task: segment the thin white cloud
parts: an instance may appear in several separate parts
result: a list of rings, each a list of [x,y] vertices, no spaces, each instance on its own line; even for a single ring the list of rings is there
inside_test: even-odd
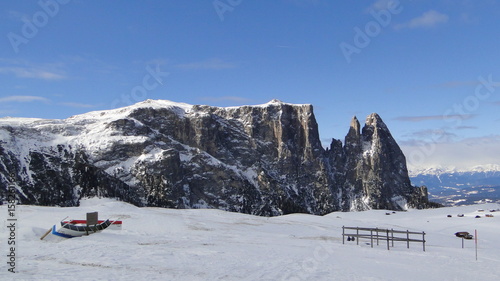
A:
[[[62,102],[64,103],[60,103],[60,105],[71,107],[80,108],[93,108],[98,106],[99,105],[86,104],[82,103],[70,102]]]
[[[19,78],[39,79],[46,80],[57,80],[66,79],[67,77],[64,70],[66,64],[62,62],[42,63],[35,63],[25,60],[21,59],[1,58],[0,56],[0,74],[13,75]]]
[[[65,79],[66,77],[63,71],[60,70],[62,64],[58,63],[56,64],[52,64],[36,65],[25,61],[6,59],[0,59],[0,62],[11,65],[0,67],[0,74],[10,74],[14,75],[19,78],[27,78],[47,80],[58,80]]]
[[[61,57],[62,64],[56,69],[61,69],[63,66],[68,68],[77,69],[79,70],[80,75],[84,75],[88,73],[97,74],[102,74],[106,75],[120,73],[121,68],[101,60],[90,55],[77,55],[73,56],[63,55],[59,57]],[[136,61],[132,62],[136,64]],[[140,63],[144,63],[142,60]]]
[[[442,129],[426,129],[428,130],[423,130],[417,131],[407,135],[406,136],[413,138],[426,139],[430,139],[443,141],[446,140],[450,140],[457,136],[456,134],[446,131],[448,130]]]
[[[460,120],[467,120],[475,117],[477,115],[471,114],[457,114],[453,115],[439,115],[417,116],[402,116],[394,118],[394,120],[408,122],[414,122],[431,121],[435,120],[442,121],[447,121],[455,119]]]
[[[455,128],[455,129],[460,130],[465,130],[474,129],[478,129],[478,127],[476,126],[458,126],[456,127]]]
[[[468,81],[449,81],[442,83],[433,85],[436,87],[443,88],[456,88],[463,87],[474,86],[480,83],[478,80],[472,80]]]
[[[4,115],[4,116],[12,114],[16,114],[18,112],[15,110],[4,110],[0,109],[0,115]]]
[[[298,6],[308,6],[310,5],[315,6],[319,5],[322,1],[323,0],[286,0],[284,1]]]
[[[23,67],[1,67],[0,69],[0,73],[9,74],[14,74],[16,77],[21,78],[31,78],[47,80],[58,80],[63,79],[66,77],[64,75],[42,69]]]
[[[236,66],[234,63],[228,62],[218,58],[211,58],[213,59],[208,59],[203,61],[195,62],[190,63],[180,64],[175,67],[177,67],[184,70],[218,70],[235,68]]]
[[[464,139],[459,141],[431,142],[432,141],[401,144],[401,147],[407,159],[408,168],[411,170],[425,169],[431,167],[454,167],[460,169],[467,169],[479,165],[500,164],[500,146],[497,144],[500,143],[500,135],[490,136]]]
[[[225,96],[221,97],[204,97],[200,99],[205,101],[212,102],[228,102],[243,103],[247,103],[251,101],[251,99],[241,97],[233,96]]]
[[[0,103],[19,102],[49,102],[49,99],[43,97],[37,96],[6,96],[8,97],[4,97],[0,98]]]
[[[449,16],[445,14],[438,12],[434,10],[430,10],[425,12],[420,16],[416,17],[405,23],[395,25],[395,29],[399,29],[410,28],[412,29],[417,28],[430,28],[438,25],[444,23],[448,22]]]

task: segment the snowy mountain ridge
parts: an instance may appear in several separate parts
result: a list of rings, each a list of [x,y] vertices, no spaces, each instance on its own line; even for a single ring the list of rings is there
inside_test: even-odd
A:
[[[477,173],[496,172],[500,172],[500,164],[486,164],[484,165],[478,165],[467,168],[445,167],[441,166],[422,168],[417,169],[409,170],[409,176],[426,175],[438,175],[442,174],[461,173]]]
[[[445,168],[431,168],[422,170],[418,172],[414,171],[410,173],[410,177],[413,184],[424,185],[428,188],[429,193],[432,200],[439,203],[450,206],[470,204],[475,204],[489,202],[500,202],[500,165],[492,164],[487,165],[475,166],[467,169]]]
[[[174,208],[213,208],[262,215],[276,215],[294,212],[322,214],[337,210],[363,210],[373,208],[402,209],[428,206],[426,189],[411,186],[404,156],[380,117],[376,113],[368,115],[363,130],[354,116],[344,143],[334,139],[329,149],[322,148],[312,105],[294,105],[275,100],[262,105],[223,108],[203,105],[191,105],[161,100],[147,100],[137,104],[117,109],[91,112],[60,120],[13,118],[0,118],[0,184],[5,188],[0,190],[0,198],[5,198],[6,186],[12,181],[18,185],[20,202],[26,204],[76,206],[81,198],[90,196],[113,197],[141,206],[154,206]]]

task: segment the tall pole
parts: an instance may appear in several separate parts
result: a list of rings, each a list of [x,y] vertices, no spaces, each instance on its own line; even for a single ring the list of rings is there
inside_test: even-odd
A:
[[[476,262],[478,259],[478,251],[477,247],[478,243],[477,230],[475,230],[475,248],[476,258]]]

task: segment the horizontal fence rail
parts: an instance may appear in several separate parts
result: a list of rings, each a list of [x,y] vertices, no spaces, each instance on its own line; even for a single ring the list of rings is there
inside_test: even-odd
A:
[[[422,243],[423,247],[423,251],[425,251],[425,232],[414,232],[406,230],[406,231],[390,229],[378,228],[354,227],[348,227],[342,226],[342,234],[343,244],[345,244],[345,237],[348,237],[348,241],[352,239],[357,241],[356,242],[358,246],[360,238],[366,239],[370,239],[370,244],[373,249],[374,242],[375,240],[378,247],[380,240],[387,242],[387,248],[389,251],[391,246],[394,247],[394,241],[401,242],[407,242],[407,248],[411,247],[410,246],[410,242],[415,242]],[[423,237],[419,239],[414,237],[416,235]]]

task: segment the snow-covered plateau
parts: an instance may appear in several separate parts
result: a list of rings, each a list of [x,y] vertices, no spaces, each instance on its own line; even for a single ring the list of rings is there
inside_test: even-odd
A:
[[[500,273],[500,211],[500,204],[487,204],[420,210],[410,209],[405,212],[374,210],[359,212],[336,212],[321,216],[295,214],[273,217],[262,217],[211,209],[184,210],[148,207],[137,207],[127,203],[106,199],[82,199],[80,207],[49,207],[18,205],[15,209],[15,273],[9,272],[8,255],[12,252],[7,241],[12,235],[8,225],[8,205],[0,206],[2,220],[0,253],[3,258],[0,268],[0,280],[372,280],[498,280]],[[84,219],[86,212],[98,211],[100,218],[120,218],[123,222],[123,230],[106,230],[100,233],[61,241],[50,236],[40,241],[40,237],[51,227],[66,217],[73,219]],[[369,239],[342,243],[342,226],[376,227],[425,233],[426,247],[424,252],[421,243],[410,243],[409,250],[405,242],[397,242],[388,251],[384,240],[371,248]],[[464,231],[474,234],[477,229],[477,261],[474,240],[465,240],[462,249],[462,239],[455,236],[455,232]]]

